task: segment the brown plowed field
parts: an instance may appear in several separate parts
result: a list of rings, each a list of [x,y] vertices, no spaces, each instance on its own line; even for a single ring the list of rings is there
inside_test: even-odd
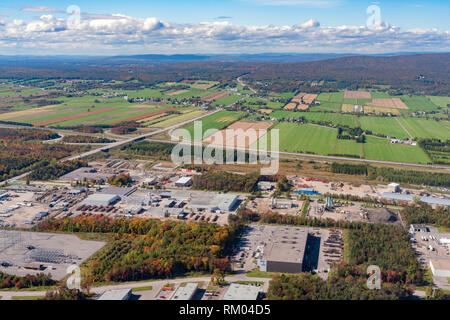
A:
[[[371,99],[371,94],[370,92],[362,91],[355,91],[345,90],[344,93],[344,98],[353,99]]]
[[[365,104],[367,106],[383,108],[404,109],[409,109],[407,105],[399,98],[375,98],[371,100],[373,101]]]
[[[98,114],[115,110],[117,110],[117,108],[105,108],[103,109],[97,110],[95,111],[85,112],[68,116],[60,117],[43,121],[32,123],[33,126],[45,126],[51,124],[62,122],[87,116]]]
[[[297,107],[297,103],[291,103],[293,102],[286,104],[283,109],[286,110],[293,110]]]
[[[119,121],[112,123],[111,124],[111,125],[115,125],[123,122],[136,121],[142,120],[156,115],[163,114],[168,112],[173,111],[180,109],[181,108],[166,108],[168,109],[164,109],[148,113],[147,113],[132,117]]]
[[[216,92],[205,96],[201,98],[201,100],[208,103],[218,100],[227,96],[231,94],[231,92]]]
[[[204,140],[204,142],[213,144],[218,145],[224,147],[226,146],[231,147],[240,147],[247,148],[257,141],[258,139],[262,137],[273,124],[272,122],[252,122],[238,121],[229,126],[228,128],[217,132]]]

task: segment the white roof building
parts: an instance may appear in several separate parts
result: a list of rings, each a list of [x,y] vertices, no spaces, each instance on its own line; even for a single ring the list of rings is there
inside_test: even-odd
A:
[[[223,297],[223,300],[257,300],[260,292],[261,292],[261,287],[256,285],[251,285],[232,283],[228,289]]]
[[[196,292],[198,287],[198,283],[188,283],[183,287],[179,287],[172,298],[172,300],[192,300]]]
[[[131,289],[117,289],[115,290],[109,290],[103,293],[98,299],[99,300],[129,300],[132,294],[132,293]]]
[[[438,259],[436,260],[430,260],[430,265],[433,275],[439,277],[450,277],[450,260]]]

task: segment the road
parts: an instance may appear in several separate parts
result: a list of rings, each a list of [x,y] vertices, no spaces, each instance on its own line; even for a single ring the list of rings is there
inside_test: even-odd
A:
[[[257,91],[246,84],[241,80],[241,78],[243,76],[238,77],[237,80],[238,84],[239,84],[243,87],[247,87],[255,94],[257,94]]]
[[[166,128],[161,129],[141,135],[123,140],[106,145],[100,148],[95,149],[78,155],[67,158],[67,160],[72,160],[81,159],[103,151],[106,151],[112,148],[114,148],[134,142],[142,140],[155,135],[181,127],[190,123],[211,115],[221,111],[221,109],[217,109],[217,110],[189,120],[184,121]]]
[[[146,299],[154,299],[163,286],[169,283],[172,284],[178,284],[188,282],[202,282],[207,283],[211,280],[211,276],[205,276],[203,277],[194,277],[171,279],[136,282],[125,283],[110,285],[94,287],[91,288],[90,292],[97,294],[101,294],[108,290],[121,289],[130,288],[130,289],[142,287],[152,286],[152,289],[150,295],[146,295]],[[44,296],[47,291],[0,291],[1,300],[10,300],[16,296],[24,297],[27,296]],[[229,282],[244,281],[251,281],[264,282],[262,289],[263,292],[267,292],[270,280],[270,278],[258,278],[248,277],[244,274],[236,274],[238,275],[228,276],[224,279]]]
[[[193,119],[187,120],[169,127],[161,129],[148,133],[135,137],[126,139],[112,143],[104,145],[102,147],[94,149],[84,153],[63,159],[64,160],[72,160],[81,159],[95,154],[104,151],[117,147],[124,145],[150,137],[164,132],[172,130],[211,115],[221,111],[221,108],[214,111],[200,116]],[[1,183],[0,185],[2,185],[26,178],[31,172],[27,172],[20,175],[7,180]],[[1,127],[22,128],[30,129],[33,127],[19,126],[9,125],[5,125]],[[34,129],[44,129],[42,128],[33,128]]]

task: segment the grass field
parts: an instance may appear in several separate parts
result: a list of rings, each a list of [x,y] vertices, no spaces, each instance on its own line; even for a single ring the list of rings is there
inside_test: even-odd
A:
[[[202,126],[202,135],[201,139],[196,140],[202,140],[208,136],[204,136],[207,130],[214,129],[220,130],[226,127],[232,123],[236,121],[245,115],[245,113],[241,112],[227,111],[223,110],[204,118],[201,120]],[[194,138],[194,124],[192,123],[183,128],[190,132],[189,133],[191,138]],[[189,137],[184,137],[187,138]]]
[[[230,105],[244,98],[240,95],[230,95],[223,98],[217,100],[212,103],[212,105],[226,105],[224,106]]]
[[[450,139],[450,131],[448,127],[448,122],[430,120],[419,118],[404,117],[406,118],[397,118],[401,123],[412,136],[418,138],[429,138],[446,139]]]
[[[437,110],[437,106],[430,101],[431,100],[426,97],[422,96],[411,96],[403,95],[405,96],[401,96],[401,98],[409,108],[412,111],[422,110],[423,111],[428,111]]]
[[[184,114],[178,115],[174,115],[171,117],[161,121],[159,121],[150,125],[147,125],[150,127],[165,128],[179,123],[185,121],[193,119],[202,115],[206,113],[206,111],[202,110],[196,110]]]
[[[276,125],[273,129],[279,129],[279,150],[283,152],[310,153],[322,155],[357,156],[368,159],[379,160],[402,162],[419,163],[427,163],[432,162],[420,147],[407,145],[395,144],[391,144],[387,139],[368,136],[366,138],[366,143],[357,143],[353,140],[343,140],[337,139],[337,129],[308,124],[302,125],[284,122]],[[269,132],[268,139],[268,145],[271,146],[271,136]],[[251,148],[256,148],[258,144],[254,144]]]
[[[276,110],[270,114],[270,117],[279,119],[284,118],[291,118],[289,117],[295,118],[304,117],[306,120],[316,122],[321,122],[319,121],[331,123],[335,125],[343,125],[351,127],[356,127],[359,125],[357,116],[351,115],[346,115],[338,113],[309,112],[300,112],[281,110]]]
[[[402,162],[417,163],[427,163],[432,162],[425,153],[420,147],[416,146],[405,145],[399,144],[394,144],[390,143],[387,139],[367,136],[364,148],[365,152],[365,157],[368,159],[381,160]]]
[[[407,138],[408,134],[404,131],[395,118],[379,117],[375,117],[365,116],[359,118],[360,123],[363,130],[369,130],[375,134],[381,134],[401,139]]]
[[[450,104],[450,97],[432,96],[427,96],[427,98],[431,100],[432,103],[445,109],[446,107],[447,109],[447,105]]]

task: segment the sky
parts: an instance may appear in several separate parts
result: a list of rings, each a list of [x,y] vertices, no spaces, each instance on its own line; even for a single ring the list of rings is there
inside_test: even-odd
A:
[[[152,0],[73,0],[69,1],[61,0],[2,0],[0,4],[0,54],[11,55],[107,55],[155,53],[162,54],[230,54],[275,52],[290,53],[363,53],[412,52],[448,52],[450,48],[450,0],[397,0],[383,1],[347,0],[177,0],[156,1]]]

